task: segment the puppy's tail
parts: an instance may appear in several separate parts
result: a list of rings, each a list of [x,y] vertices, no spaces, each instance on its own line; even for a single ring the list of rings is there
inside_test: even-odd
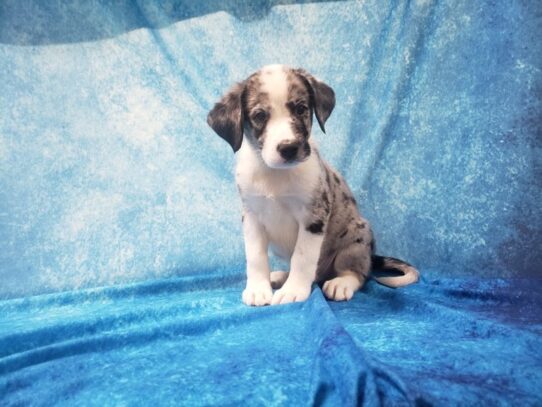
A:
[[[395,258],[373,255],[372,258],[372,277],[380,284],[393,288],[409,285],[415,283],[419,280],[419,273],[416,268],[406,262]]]

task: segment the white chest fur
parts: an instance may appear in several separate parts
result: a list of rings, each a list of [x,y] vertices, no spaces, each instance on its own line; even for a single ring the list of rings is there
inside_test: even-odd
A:
[[[236,173],[236,179],[243,198],[244,209],[255,215],[260,223],[264,226],[271,248],[278,256],[289,260],[294,250],[298,234],[299,224],[303,222],[307,215],[311,203],[314,189],[319,185],[320,167],[316,154],[311,154],[308,160],[292,168],[284,169],[273,169],[266,166],[258,155],[248,143],[244,142],[238,153]]]

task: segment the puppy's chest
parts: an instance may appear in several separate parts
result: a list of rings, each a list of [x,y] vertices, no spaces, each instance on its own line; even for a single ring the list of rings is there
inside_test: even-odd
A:
[[[311,200],[311,192],[299,185],[292,185],[261,183],[256,182],[246,186],[240,185],[241,192],[244,206],[259,217],[263,221],[284,221],[288,218],[292,218],[299,219],[306,212]]]
[[[306,191],[282,187],[273,189],[256,184],[253,184],[244,190],[241,186],[243,203],[245,209],[254,214],[260,223],[265,229],[272,252],[284,259],[289,259],[293,252],[297,240],[299,225],[303,220],[307,211],[307,198]]]
[[[278,172],[240,171],[237,176],[237,180],[244,205],[254,213],[264,218],[275,218],[289,215],[298,219],[304,215],[312,201],[313,192],[317,178],[317,174],[301,172],[276,171]]]

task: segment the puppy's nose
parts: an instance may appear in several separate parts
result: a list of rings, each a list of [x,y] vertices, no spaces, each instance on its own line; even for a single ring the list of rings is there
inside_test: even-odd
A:
[[[280,143],[277,147],[277,149],[279,153],[285,160],[289,161],[294,159],[297,155],[300,145],[300,143],[296,141],[292,142],[286,142]]]

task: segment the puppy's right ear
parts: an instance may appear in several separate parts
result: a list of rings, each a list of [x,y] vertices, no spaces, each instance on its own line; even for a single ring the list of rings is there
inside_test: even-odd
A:
[[[222,99],[214,105],[213,109],[208,113],[207,122],[216,133],[230,144],[234,152],[237,152],[241,146],[243,138],[243,104],[242,100],[244,97],[245,87],[245,83],[243,82],[233,86],[228,93],[224,95]]]

